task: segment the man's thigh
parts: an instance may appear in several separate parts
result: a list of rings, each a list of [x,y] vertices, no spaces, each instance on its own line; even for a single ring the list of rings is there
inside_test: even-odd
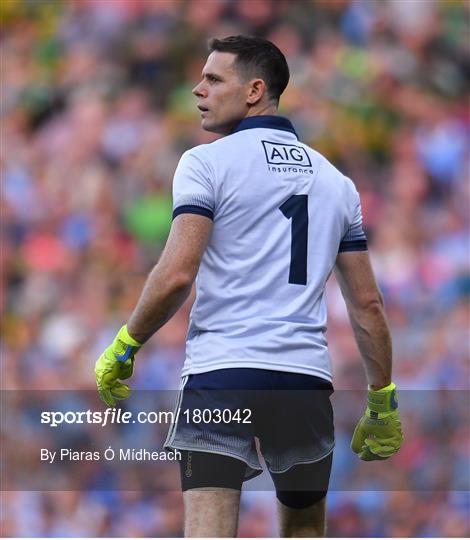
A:
[[[181,450],[182,459],[180,461],[180,465],[181,487],[183,492],[195,489],[226,488],[240,491],[245,478],[246,464],[241,460],[221,454],[205,452]]]
[[[246,465],[243,461],[219,454],[204,452],[181,450],[182,458],[180,462],[181,484],[183,492],[185,511],[185,537],[235,537],[237,532],[240,496],[242,484],[245,476]]]
[[[282,473],[270,473],[275,486],[277,499],[286,507],[294,509],[303,509],[311,506],[325,498],[327,493],[332,466],[333,452],[321,460],[313,463],[297,465]]]

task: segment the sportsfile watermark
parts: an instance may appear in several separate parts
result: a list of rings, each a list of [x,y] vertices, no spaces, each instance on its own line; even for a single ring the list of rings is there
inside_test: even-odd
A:
[[[129,399],[117,402],[116,407],[106,407],[94,391],[2,391],[0,404],[2,448],[2,491],[118,490],[159,492],[180,490],[180,470],[186,471],[193,462],[194,452],[208,444],[211,450],[227,456],[235,448],[236,457],[265,473],[244,483],[244,490],[273,490],[273,485],[265,462],[284,470],[284,462],[276,462],[277,456],[297,456],[307,448],[308,456],[322,457],[333,449],[333,465],[330,481],[330,491],[470,491],[468,460],[470,395],[467,390],[398,391],[398,407],[403,426],[404,442],[397,454],[387,460],[370,462],[360,460],[351,450],[350,443],[354,429],[366,406],[367,390],[326,392],[320,391],[242,391],[230,390],[187,393],[183,395],[178,391],[133,391]],[[329,428],[331,421],[330,411],[334,412],[334,438]]]
[[[232,409],[209,408],[201,409],[197,408],[173,411],[140,411],[135,415],[129,411],[124,411],[120,408],[108,408],[104,411],[93,411],[89,409],[85,411],[41,411],[41,424],[45,424],[53,428],[66,424],[96,424],[104,427],[110,424],[174,424],[180,416],[187,422],[211,424],[247,423],[251,423],[252,412],[249,408],[232,410]]]

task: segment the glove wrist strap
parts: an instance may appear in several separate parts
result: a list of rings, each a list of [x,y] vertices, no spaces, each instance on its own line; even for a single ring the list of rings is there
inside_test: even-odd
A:
[[[115,357],[117,361],[121,362],[125,362],[129,359],[133,359],[134,356],[141,347],[142,345],[137,341],[129,335],[127,325],[124,325],[119,331],[115,339],[113,346],[113,352]]]
[[[369,389],[368,394],[368,407],[372,412],[379,413],[385,413],[394,411],[398,406],[396,399],[396,387],[393,382],[383,388],[378,390],[373,390]]]
[[[130,336],[130,335],[128,331],[127,324],[122,327],[118,333],[117,338],[129,345],[131,345],[134,347],[139,347],[139,349],[142,345],[142,344]]]
[[[371,392],[388,392],[393,390],[397,388],[396,387],[394,383],[392,381],[390,384],[386,386],[379,389],[373,389],[369,384],[368,387],[368,391]]]

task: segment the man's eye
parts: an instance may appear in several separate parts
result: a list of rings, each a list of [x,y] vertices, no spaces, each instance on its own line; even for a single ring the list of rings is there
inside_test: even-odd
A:
[[[216,77],[212,76],[208,76],[208,80],[211,82],[215,82],[219,80]]]

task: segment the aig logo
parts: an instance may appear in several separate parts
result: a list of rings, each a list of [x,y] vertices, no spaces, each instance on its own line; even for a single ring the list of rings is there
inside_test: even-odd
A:
[[[269,164],[278,165],[294,165],[306,167],[311,167],[311,161],[305,149],[299,146],[289,144],[275,143],[267,141],[262,141],[267,161]]]

